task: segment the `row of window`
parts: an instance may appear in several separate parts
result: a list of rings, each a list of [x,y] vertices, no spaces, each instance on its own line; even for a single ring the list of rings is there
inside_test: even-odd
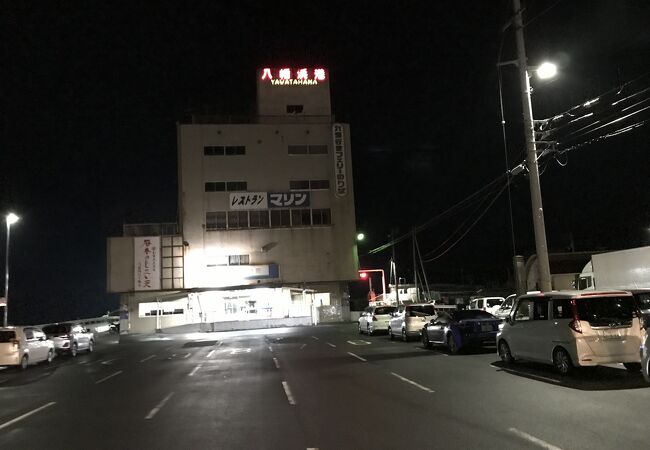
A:
[[[226,182],[218,181],[214,181],[210,182],[205,182],[205,192],[232,192],[247,191],[247,182],[243,181],[230,181]],[[326,190],[330,188],[329,180],[291,180],[289,183],[289,190]]]
[[[204,146],[204,156],[231,156],[246,155],[246,146]],[[328,145],[288,145],[288,155],[328,154]]]
[[[240,211],[219,211],[206,213],[206,230],[240,229],[251,228],[266,228],[295,227],[331,225],[331,212],[328,207],[327,209],[282,209],[262,210]]]

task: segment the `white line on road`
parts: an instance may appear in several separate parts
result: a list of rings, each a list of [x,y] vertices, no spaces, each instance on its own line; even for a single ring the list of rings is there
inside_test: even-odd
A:
[[[391,372],[392,375],[414,386],[418,387],[418,388],[430,393],[434,393],[434,391],[429,388],[428,388],[413,381],[398,374],[393,372]]]
[[[95,382],[95,384],[99,384],[122,373],[123,371],[122,372],[121,370],[114,373]]]
[[[280,369],[280,365],[278,360],[274,356],[273,360],[275,365],[277,369]]]
[[[310,336],[313,338],[311,339],[318,340],[319,340],[319,338],[315,336]]]
[[[152,419],[158,412],[174,394],[174,392],[172,392],[166,396],[158,405],[152,409],[144,419],[147,420]]]
[[[282,380],[282,384],[289,403],[291,405],[296,405],[296,402],[292,394],[289,386],[287,382]]]
[[[214,353],[215,351],[214,349],[210,351],[206,356],[206,358],[210,358]]]
[[[186,359],[191,356],[191,353],[188,353],[182,357],[185,359]]]
[[[336,348],[336,345],[328,342],[326,344],[333,348]]]
[[[542,440],[522,431],[515,428],[509,428],[508,431],[516,435],[521,438],[537,445],[547,450],[562,450],[561,448],[553,445],[547,442]]]
[[[155,357],[157,355],[153,354],[155,355],[151,355],[139,361],[141,363],[145,362]]]
[[[100,363],[104,365],[109,365],[114,361],[117,359],[108,359],[110,360],[105,360]]]
[[[273,348],[270,346],[268,346],[269,351],[272,352],[273,352]]]
[[[3,429],[28,417],[55,404],[57,403],[55,402],[50,402],[42,406],[13,419],[0,425],[0,429]]]
[[[221,345],[222,347],[223,341],[220,341],[218,344],[219,348]]]
[[[359,356],[351,352],[346,352],[350,355],[362,361],[366,362],[367,360],[362,357]]]
[[[304,349],[307,344],[302,344],[302,347],[301,345],[300,350]]]
[[[561,380],[554,379],[530,373],[519,371],[514,370],[507,368],[502,367],[498,367],[492,364],[489,365],[492,367],[501,370],[505,371],[505,372],[517,375],[539,379],[545,381],[552,382],[557,384],[561,384]]]
[[[188,375],[189,376],[194,376],[194,375],[202,366],[202,364],[198,364]]]

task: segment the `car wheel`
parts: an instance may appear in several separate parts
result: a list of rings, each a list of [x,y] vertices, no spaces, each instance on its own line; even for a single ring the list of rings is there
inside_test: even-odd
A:
[[[509,346],[506,341],[503,340],[499,342],[498,352],[501,359],[504,363],[510,364],[514,362],[514,358],[511,353]]]
[[[429,341],[427,332],[424,329],[422,332],[422,342],[423,348],[428,349],[432,348],[431,347],[431,343]]]
[[[641,363],[625,363],[623,364],[627,371],[628,371],[632,373],[637,373],[641,371]]]
[[[49,365],[52,361],[54,357],[54,353],[53,349],[50,349],[48,352],[47,358],[47,362]]]
[[[394,340],[394,336],[392,332],[392,329],[389,327],[387,331],[388,331],[388,334],[391,340]]]
[[[88,353],[92,353],[94,350],[94,341],[92,340],[89,341],[88,349]]]
[[[367,333],[369,336],[373,334],[373,332],[369,324],[367,326]]]
[[[573,365],[570,357],[566,350],[561,347],[554,352],[553,357],[553,361],[554,365],[560,374],[563,376],[570,374],[573,368]]]
[[[403,328],[401,332],[402,341],[407,342],[408,340],[408,336],[405,329]]]
[[[78,352],[78,347],[77,343],[73,343],[70,350],[70,354],[72,357],[76,357]]]
[[[21,359],[20,366],[21,370],[23,370],[27,369],[29,363],[29,359],[28,355],[23,355]]]
[[[447,333],[447,346],[451,354],[457,354],[459,350],[459,349],[456,342],[451,333]]]

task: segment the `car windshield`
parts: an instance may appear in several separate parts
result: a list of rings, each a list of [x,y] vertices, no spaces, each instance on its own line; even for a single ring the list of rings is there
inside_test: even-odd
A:
[[[633,297],[629,296],[621,297],[589,297],[576,299],[576,306],[579,319],[588,322],[593,326],[604,326],[631,325],[635,308]]]
[[[433,316],[435,312],[433,305],[415,305],[408,308],[408,313],[409,317]]]
[[[645,310],[650,309],[650,293],[643,293],[641,294],[635,294],[636,300],[637,298],[638,305],[640,309]]]
[[[461,311],[455,311],[449,313],[454,321],[468,320],[483,319],[492,319],[495,317],[490,314],[484,311],[478,310],[465,310]]]
[[[14,338],[15,340],[15,332],[13,331],[2,330],[1,332],[0,330],[0,343],[4,343],[11,342]]]
[[[48,335],[53,335],[66,334],[69,332],[70,326],[66,324],[59,324],[55,325],[50,325],[43,327],[43,332]]]
[[[499,298],[496,298],[492,299],[487,299],[487,305],[490,307],[496,306],[501,304],[503,300]]]
[[[394,307],[379,307],[375,309],[374,314],[377,315],[386,315],[391,313],[395,311],[397,309]]]

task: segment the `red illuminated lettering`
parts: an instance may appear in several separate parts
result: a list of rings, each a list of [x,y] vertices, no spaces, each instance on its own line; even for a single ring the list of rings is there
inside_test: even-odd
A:
[[[324,81],[325,79],[325,70],[321,68],[317,68],[319,69],[314,69],[314,79],[318,81]]]
[[[263,72],[261,79],[263,80],[267,79],[271,80],[273,79],[270,68],[265,68],[264,67]]]
[[[290,80],[291,78],[291,69],[289,68],[283,68],[279,70],[279,78],[285,80]]]
[[[299,80],[307,80],[308,78],[308,69],[304,68],[297,70],[296,78]]]

